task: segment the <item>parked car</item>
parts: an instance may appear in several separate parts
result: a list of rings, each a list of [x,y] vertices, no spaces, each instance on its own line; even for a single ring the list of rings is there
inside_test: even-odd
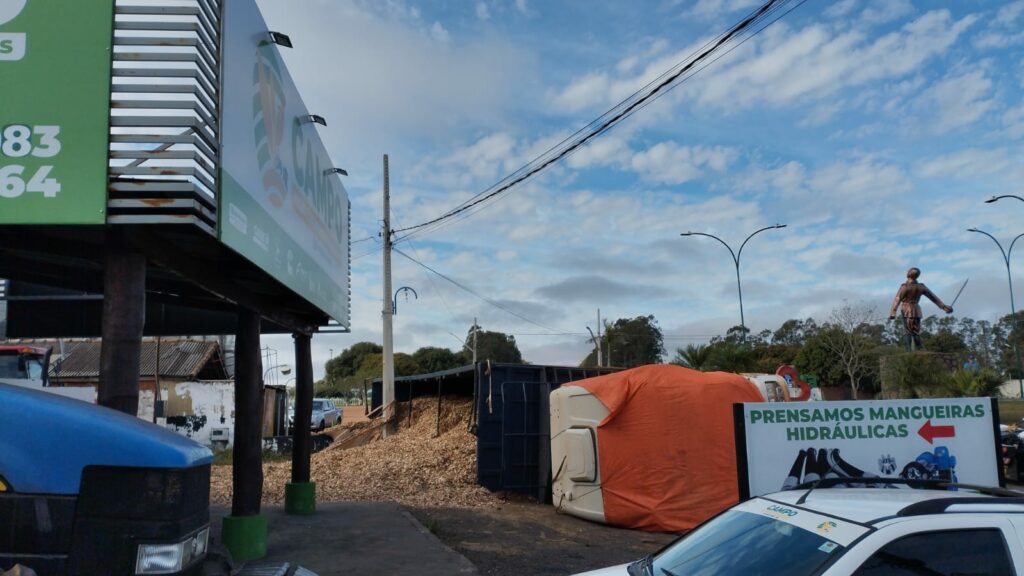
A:
[[[329,399],[319,398],[315,398],[312,403],[311,428],[313,430],[321,431],[328,427],[342,424],[343,416],[342,411],[336,407],[333,401]],[[288,427],[290,431],[294,425],[294,406],[289,411]]]
[[[1007,479],[1016,482],[1024,481],[1024,442],[1022,442],[1016,430],[1001,430],[1001,447],[1002,463],[1004,470],[1004,474]]]
[[[784,574],[791,576],[818,575],[827,576],[988,574],[1009,576],[1024,573],[1024,494],[993,488],[944,490],[902,489],[867,488],[829,489],[801,489],[776,493],[743,502],[714,517],[655,554],[632,563],[585,573],[590,576],[666,576]],[[946,488],[957,485],[939,484]]]

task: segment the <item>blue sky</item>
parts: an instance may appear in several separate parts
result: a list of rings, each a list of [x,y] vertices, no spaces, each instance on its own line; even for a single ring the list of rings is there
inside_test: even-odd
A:
[[[746,323],[755,332],[791,318],[824,318],[844,301],[874,304],[882,317],[910,265],[923,268],[922,280],[949,302],[966,277],[971,280],[956,306],[956,314],[991,320],[1010,311],[1005,266],[994,242],[966,228],[983,228],[1005,243],[1024,230],[1024,201],[982,202],[994,194],[1024,194],[1024,1],[809,0],[769,28],[556,166],[472,216],[400,244],[399,249],[561,336],[493,307],[396,254],[393,285],[414,287],[420,299],[400,302],[395,322],[396,351],[408,352],[429,345],[457,348],[475,316],[484,329],[514,333],[527,362],[577,365],[590,349],[585,327],[595,328],[597,308],[609,319],[654,314],[666,337],[666,349],[706,340],[740,322],[734,268],[726,249],[711,239],[678,236],[688,230],[717,234],[736,249],[750,231],[779,222],[789,227],[762,233],[749,242],[741,259]],[[381,218],[382,154],[389,153],[395,229],[427,221],[491,185],[665,71],[761,4],[750,0],[672,0],[637,2],[499,0],[446,2],[315,0],[258,0],[270,28],[290,34],[296,47],[283,55],[310,111],[328,118],[321,134],[337,165],[348,169],[353,241],[376,236]],[[315,336],[314,361],[319,378],[323,361],[357,341],[381,341],[381,258],[378,238],[352,244],[352,334]],[[291,338],[265,338],[288,362]]]

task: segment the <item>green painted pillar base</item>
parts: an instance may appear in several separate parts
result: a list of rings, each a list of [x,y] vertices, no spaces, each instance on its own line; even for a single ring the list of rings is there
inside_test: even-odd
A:
[[[296,515],[309,515],[314,513],[316,507],[315,490],[316,486],[314,482],[306,482],[302,483],[286,483],[285,488],[285,510],[287,514]]]
[[[260,559],[266,555],[267,533],[267,520],[265,515],[259,513],[258,515],[237,517],[229,516],[223,518],[222,527],[222,541],[231,553],[233,561],[242,562]]]

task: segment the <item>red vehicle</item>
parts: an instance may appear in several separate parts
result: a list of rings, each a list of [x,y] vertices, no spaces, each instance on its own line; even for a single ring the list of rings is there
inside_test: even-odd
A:
[[[58,387],[50,386],[49,379],[49,366],[51,354],[51,349],[47,348],[23,345],[0,346],[0,383],[24,387],[48,392],[88,402],[95,403],[96,399],[96,391],[91,387]]]

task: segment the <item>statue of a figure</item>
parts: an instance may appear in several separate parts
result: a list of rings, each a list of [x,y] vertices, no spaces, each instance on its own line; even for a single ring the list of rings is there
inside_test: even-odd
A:
[[[897,307],[901,310],[904,326],[907,333],[907,347],[908,351],[922,348],[922,343],[920,335],[922,315],[922,311],[919,303],[921,296],[925,296],[946,313],[953,313],[953,308],[944,303],[922,283],[917,281],[920,275],[920,269],[913,267],[907,271],[907,280],[900,287],[890,309],[889,320],[895,319]]]

